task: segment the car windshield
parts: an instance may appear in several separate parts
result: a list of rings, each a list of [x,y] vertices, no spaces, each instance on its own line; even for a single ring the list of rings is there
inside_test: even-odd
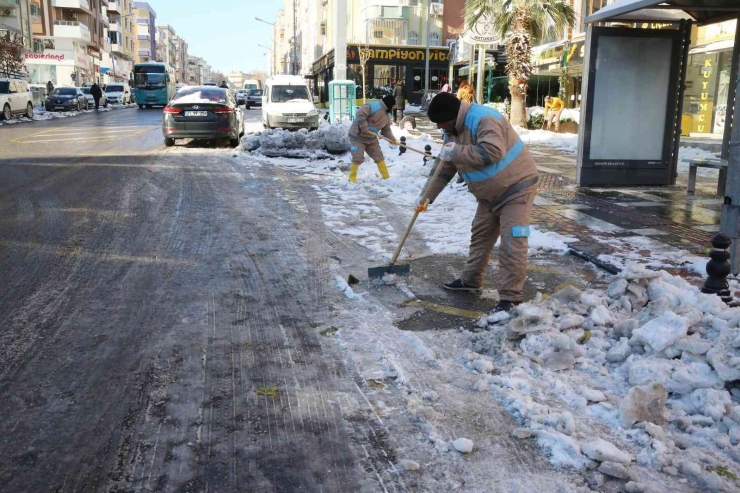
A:
[[[87,87],[83,87],[85,88],[81,88],[81,91],[85,94],[91,94],[91,88]]]
[[[263,95],[262,90],[258,89],[253,89],[249,91],[249,95],[252,96],[260,97]]]
[[[215,103],[226,104],[226,90],[218,88],[206,88],[189,88],[178,91],[173,98],[173,102],[180,104]]]
[[[75,95],[77,94],[77,90],[72,88],[58,88],[53,91],[52,95],[65,96],[70,96]]]
[[[9,82],[7,81],[0,81],[0,94],[7,94],[9,91]]]
[[[105,90],[105,92],[111,93],[112,92],[123,92],[124,90],[122,85],[108,85]]]
[[[136,73],[134,81],[135,87],[140,88],[156,88],[165,87],[165,74],[161,73]]]
[[[308,90],[306,86],[292,85],[278,85],[272,87],[272,102],[287,102],[297,100],[309,100]]]

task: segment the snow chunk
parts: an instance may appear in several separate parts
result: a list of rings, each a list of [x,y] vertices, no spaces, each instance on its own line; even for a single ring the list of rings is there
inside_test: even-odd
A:
[[[715,421],[720,421],[722,417],[731,412],[732,406],[732,402],[730,394],[726,390],[704,389],[697,389],[689,395],[684,397],[681,401],[685,404],[690,412],[710,417]]]
[[[637,329],[633,331],[632,339],[649,345],[655,351],[662,351],[687,335],[688,327],[688,320],[670,311],[666,312]]]
[[[736,332],[731,330],[725,330],[720,335],[715,342],[714,347],[707,352],[707,359],[714,368],[721,379],[726,382],[740,380],[740,367],[736,367],[730,364],[734,357],[740,355],[736,347],[740,345],[740,341],[735,340],[740,338]]]
[[[409,471],[417,471],[421,468],[419,463],[412,460],[404,459],[399,460],[399,464],[404,470]]]
[[[576,440],[564,434],[555,431],[535,430],[534,432],[538,446],[542,448],[544,452],[555,466],[562,467],[583,468],[588,461],[581,452],[581,448]]]
[[[632,350],[626,337],[622,337],[618,343],[613,346],[606,354],[606,361],[613,363],[618,363],[624,361],[630,355]]]
[[[627,395],[623,400],[620,406],[620,420],[623,427],[630,428],[637,422],[646,421],[654,423],[661,426],[665,424],[665,408],[667,397],[667,393],[663,385],[659,383],[654,383],[649,386],[637,386],[630,389]]]
[[[614,477],[621,479],[630,479],[630,474],[624,465],[616,462],[609,461],[605,461],[599,466],[598,471],[609,476]]]
[[[606,399],[605,395],[601,391],[593,389],[586,387],[580,387],[579,393],[590,402],[596,403],[605,401]]]
[[[452,444],[457,451],[461,453],[468,453],[472,452],[474,444],[472,440],[465,438],[457,438]]]
[[[558,329],[562,331],[581,326],[584,321],[584,317],[577,314],[570,313],[565,315],[558,320]]]
[[[622,451],[611,443],[600,438],[597,438],[581,446],[581,451],[590,458],[601,462],[605,461],[614,462],[621,464],[628,465],[633,461],[632,457],[627,453]]]
[[[600,305],[593,309],[589,317],[593,321],[594,325],[599,326],[611,325],[614,323],[614,319],[606,306]]]
[[[472,367],[481,374],[490,373],[494,370],[494,366],[492,362],[487,360],[481,359],[477,359],[472,362]]]

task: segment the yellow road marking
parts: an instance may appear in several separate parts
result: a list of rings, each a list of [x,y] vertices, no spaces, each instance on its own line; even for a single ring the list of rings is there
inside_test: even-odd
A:
[[[452,306],[433,303],[416,299],[418,300],[411,300],[405,303],[404,306],[409,306],[427,309],[436,312],[465,318],[478,319],[486,314],[485,313],[477,311],[458,308]]]

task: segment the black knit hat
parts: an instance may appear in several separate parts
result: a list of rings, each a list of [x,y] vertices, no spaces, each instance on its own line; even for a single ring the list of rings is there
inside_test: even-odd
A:
[[[460,108],[461,102],[452,94],[445,92],[439,92],[432,100],[429,105],[427,113],[430,120],[435,123],[443,123],[456,119]]]
[[[395,104],[396,104],[395,98],[391,95],[387,95],[382,98],[382,102],[384,103],[387,108],[388,111],[390,112]]]

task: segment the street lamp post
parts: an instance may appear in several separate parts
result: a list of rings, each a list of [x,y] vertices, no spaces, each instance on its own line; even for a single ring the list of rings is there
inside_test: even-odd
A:
[[[262,22],[270,25],[275,26],[275,23],[274,23],[267,21],[255,16],[254,19],[260,22]],[[273,74],[276,70],[274,66],[273,65],[274,59],[273,61],[274,55],[274,54],[271,54],[271,61],[270,59],[271,71]],[[270,51],[272,53],[273,49],[272,48],[268,48]],[[258,45],[266,48],[268,47],[266,47],[262,45]],[[273,32],[273,36],[275,35]]]

